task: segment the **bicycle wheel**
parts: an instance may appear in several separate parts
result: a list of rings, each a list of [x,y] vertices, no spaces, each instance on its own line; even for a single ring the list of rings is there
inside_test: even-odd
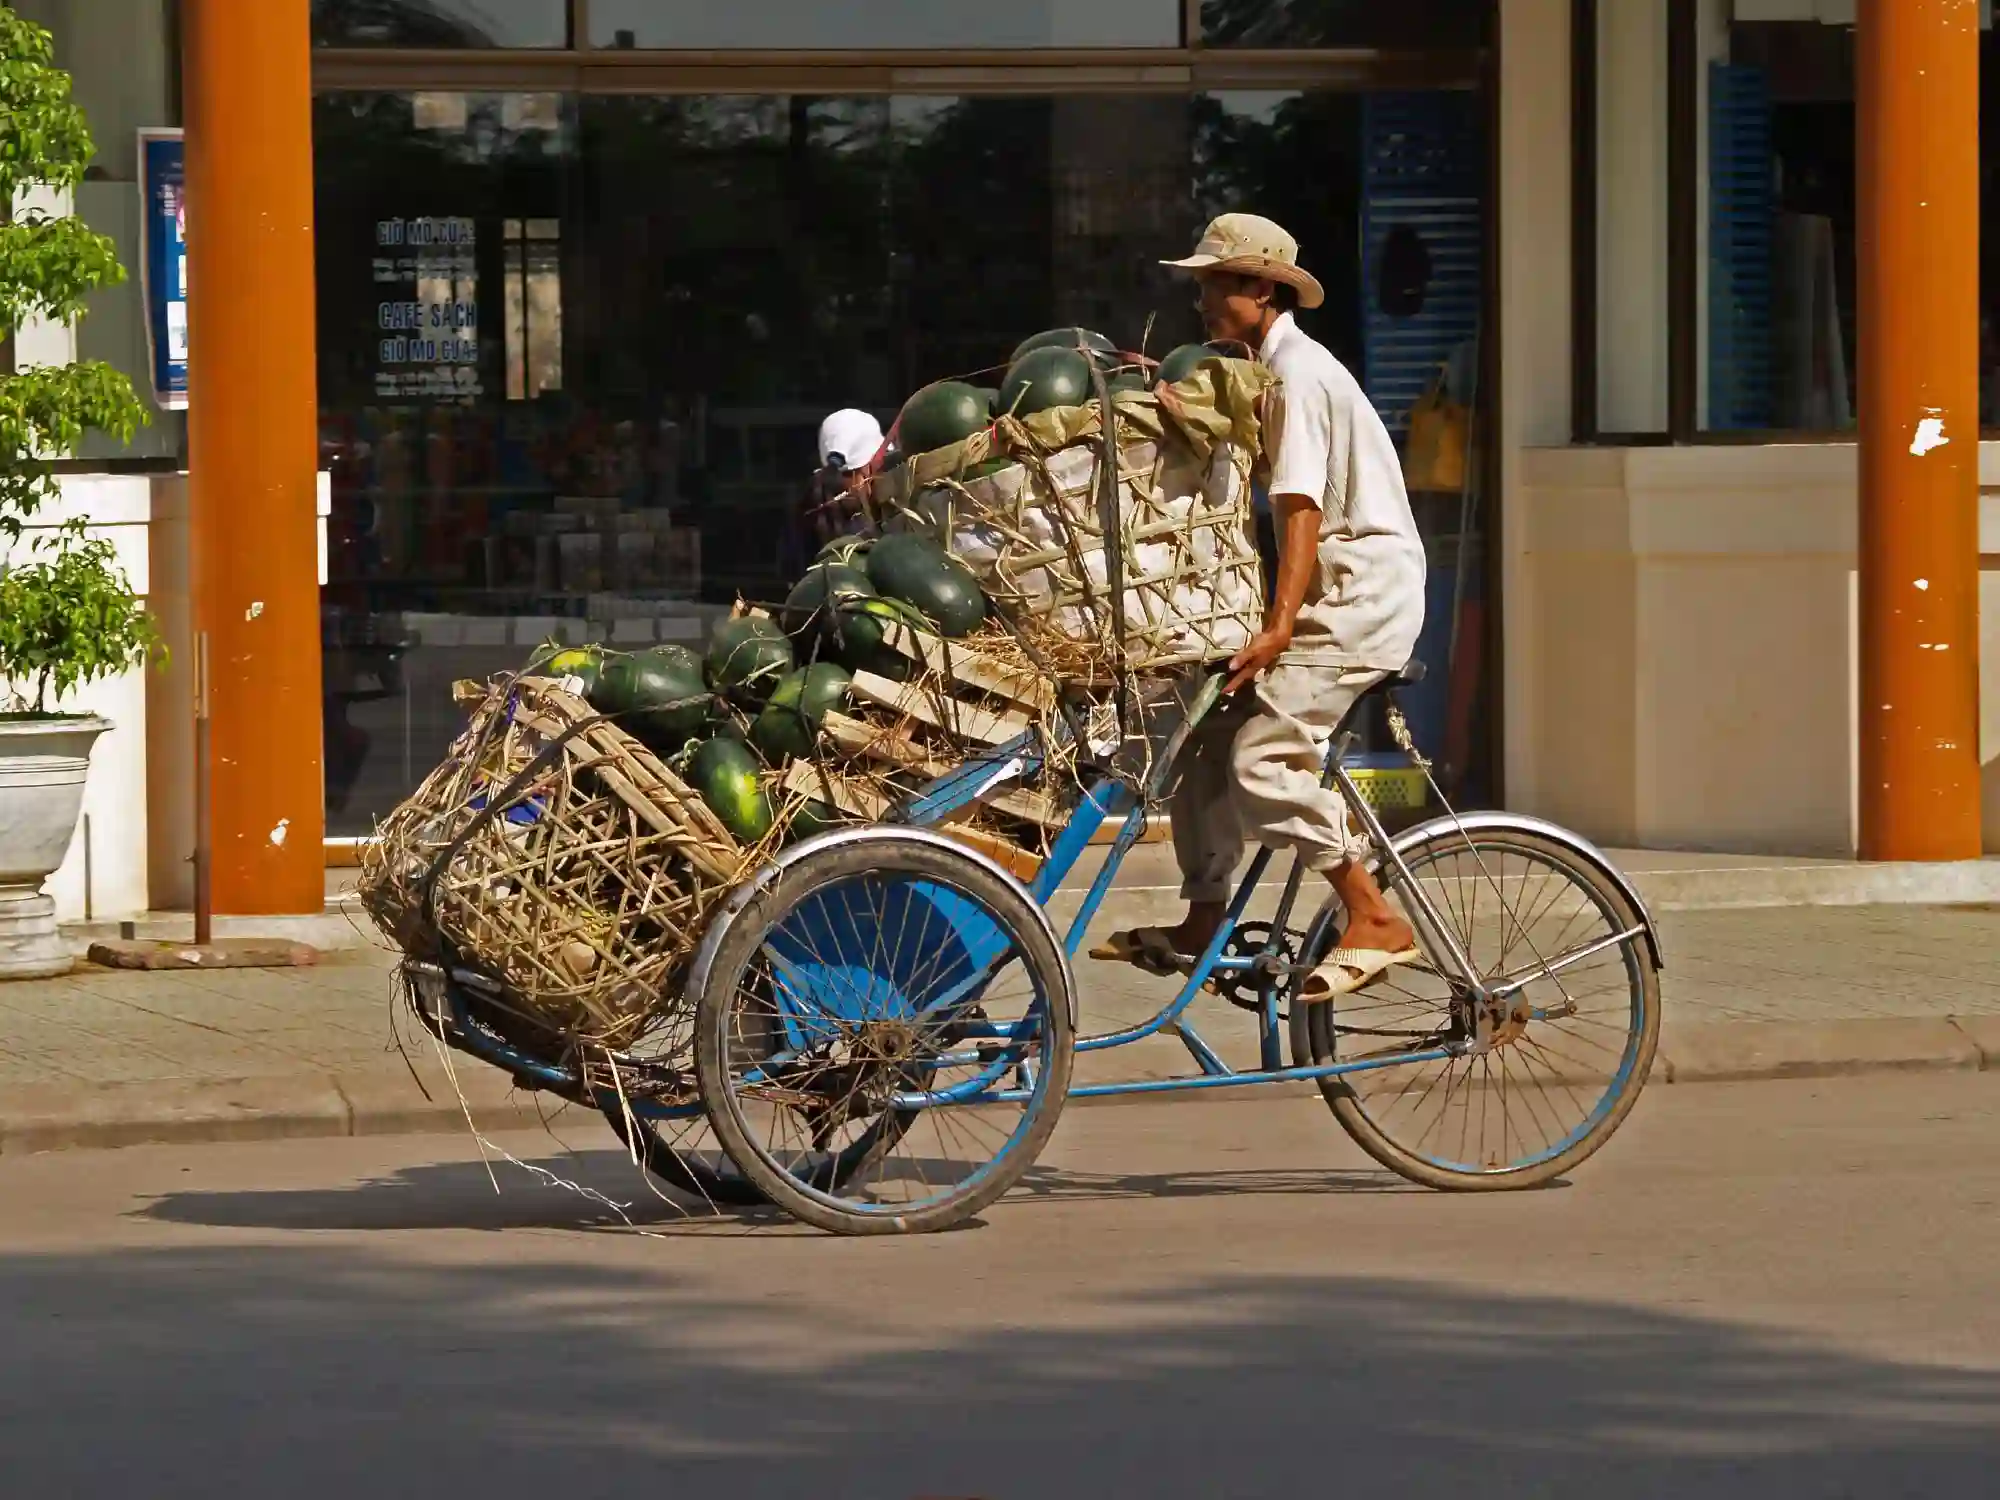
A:
[[[1067,965],[1031,902],[1005,877],[941,840],[904,834],[834,844],[807,854],[740,912],[718,945],[696,1014],[696,1072],[715,1135],[749,1181],[796,1218],[835,1233],[868,1234],[936,1231],[962,1221],[997,1199],[1032,1165],[1053,1128],[1068,1088],[1074,1041]]]
[[[720,1207],[754,1207],[769,1203],[767,1195],[740,1171],[716,1138],[705,1111],[661,1117],[626,1111],[618,1100],[605,1099],[602,1109],[615,1134],[648,1170],[670,1186]],[[738,1066],[753,1066],[769,1058],[782,1043],[776,1021],[774,992],[768,964],[759,958],[748,977],[752,992],[739,1012],[731,1043],[732,1058]],[[793,1168],[800,1177],[829,1189],[844,1185],[878,1145],[881,1135],[898,1127],[901,1115],[882,1115],[871,1130],[836,1151],[796,1161]],[[628,1134],[627,1118],[635,1129]]]
[[[1490,1012],[1491,1046],[1467,1051],[1478,1027],[1470,993],[1423,922],[1393,866],[1381,869],[1383,889],[1411,919],[1431,960],[1393,970],[1374,986],[1328,1003],[1291,1006],[1292,1049],[1300,1065],[1370,1061],[1381,1069],[1321,1079],[1321,1091],[1341,1124],[1371,1158],[1413,1181],[1447,1190],[1517,1189],[1543,1184],[1574,1168],[1601,1147],[1631,1110],[1652,1066],[1660,1022],[1659,988],[1640,917],[1622,891],[1570,851],[1527,830],[1445,828],[1405,852],[1404,863],[1485,986],[1519,986]],[[1306,962],[1315,963],[1339,941],[1338,907],[1329,907],[1307,937]],[[1396,1064],[1396,1057],[1429,1053],[1430,1060]]]
[[[614,1133],[642,1166],[669,1187],[717,1207],[754,1207],[768,1202],[765,1194],[739,1172],[713,1137],[704,1115],[664,1121],[636,1113],[628,1115],[617,1101],[604,1103],[601,1110]]]

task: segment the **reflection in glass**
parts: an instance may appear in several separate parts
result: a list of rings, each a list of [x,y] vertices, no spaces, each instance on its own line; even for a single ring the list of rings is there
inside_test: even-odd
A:
[[[924,48],[1006,48],[1177,47],[1181,42],[1181,0],[1025,0],[995,5],[983,0],[853,0],[837,5],[824,0],[760,0],[734,6],[713,0],[591,0],[590,17],[591,45],[609,48],[820,50],[904,50]]]
[[[1728,28],[1726,53],[1709,61],[1704,92],[1710,170],[1706,177],[1703,347],[1700,422],[1708,430],[1842,431],[1854,427],[1856,399],[1856,182],[1853,32],[1812,22],[1736,23]]]
[[[561,221],[551,218],[504,220],[503,228],[506,256],[505,289],[507,396],[510,401],[531,400],[545,392],[562,390]]]
[[[1203,0],[1201,7],[1202,40],[1207,46],[1257,48],[1377,48],[1381,49],[1476,48],[1484,44],[1488,16],[1494,0],[1292,0]]]
[[[491,48],[560,48],[567,45],[567,0],[312,0],[311,21],[314,44],[327,47]]]
[[[461,724],[450,683],[514,667],[548,638],[697,642],[735,598],[778,599],[809,561],[797,515],[826,413],[856,405],[891,423],[911,390],[947,375],[993,376],[1025,334],[1080,323],[1156,355],[1200,335],[1190,286],[1157,264],[1187,251],[1205,218],[1230,207],[1269,213],[1297,233],[1330,301],[1304,322],[1358,371],[1364,367],[1360,99],[1349,94],[1295,93],[1025,97],[555,96],[544,94],[323,94],[316,103],[322,433],[334,491],[325,622],[328,810],[335,833],[365,833],[443,753]]]

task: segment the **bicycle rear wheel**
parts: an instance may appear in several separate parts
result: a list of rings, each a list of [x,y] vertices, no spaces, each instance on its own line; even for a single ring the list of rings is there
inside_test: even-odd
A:
[[[713,1130],[745,1177],[796,1218],[835,1233],[868,1234],[935,1231],[961,1222],[1003,1194],[1032,1164],[1053,1128],[1068,1087],[1074,1041],[1067,966],[1035,907],[1015,883],[942,839],[907,833],[876,835],[813,849],[736,915],[718,944],[696,1012],[696,1068]]]
[[[1424,926],[1405,882],[1386,861],[1380,875],[1385,892],[1416,925],[1430,961],[1394,969],[1373,987],[1328,1003],[1291,1006],[1291,1047],[1300,1065],[1371,1061],[1383,1068],[1320,1080],[1322,1093],[1343,1127],[1372,1158],[1411,1180],[1446,1190],[1518,1189],[1546,1183],[1579,1165],[1602,1146],[1633,1107],[1653,1063],[1660,1021],[1659,987],[1640,915],[1616,885],[1571,851],[1529,830],[1444,828],[1403,853],[1409,871],[1485,985],[1517,985],[1510,1014],[1495,1021],[1488,1051],[1464,1051],[1477,1030],[1470,993]],[[1333,906],[1317,921],[1305,947],[1308,966],[1339,943],[1340,916]],[[1451,1055],[1403,1065],[1397,1057],[1442,1051]]]

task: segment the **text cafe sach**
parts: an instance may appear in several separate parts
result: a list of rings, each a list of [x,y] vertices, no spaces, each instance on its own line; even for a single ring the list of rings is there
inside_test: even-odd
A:
[[[396,332],[444,331],[457,332],[475,331],[478,325],[477,304],[472,302],[429,303],[413,301],[386,301],[378,304],[378,326],[381,330]]]

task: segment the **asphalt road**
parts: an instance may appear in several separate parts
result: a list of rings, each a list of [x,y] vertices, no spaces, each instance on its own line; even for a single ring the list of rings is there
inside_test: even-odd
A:
[[[1130,1105],[1071,1110],[1035,1177],[973,1227],[925,1240],[840,1242],[767,1219],[693,1218],[643,1189],[597,1125],[574,1123],[568,1158],[545,1136],[507,1138],[506,1149],[633,1206],[634,1230],[593,1202],[501,1162],[497,1196],[470,1142],[440,1137],[164,1148],[0,1160],[0,1493],[18,1497],[623,1496],[1003,1497],[1132,1496],[1992,1496],[2000,1473],[2000,1301],[1991,1294],[2000,1204],[2000,1078],[1938,1077],[1659,1089],[1573,1184],[1523,1196],[1449,1197],[1406,1189],[1368,1168],[1314,1100]]]

